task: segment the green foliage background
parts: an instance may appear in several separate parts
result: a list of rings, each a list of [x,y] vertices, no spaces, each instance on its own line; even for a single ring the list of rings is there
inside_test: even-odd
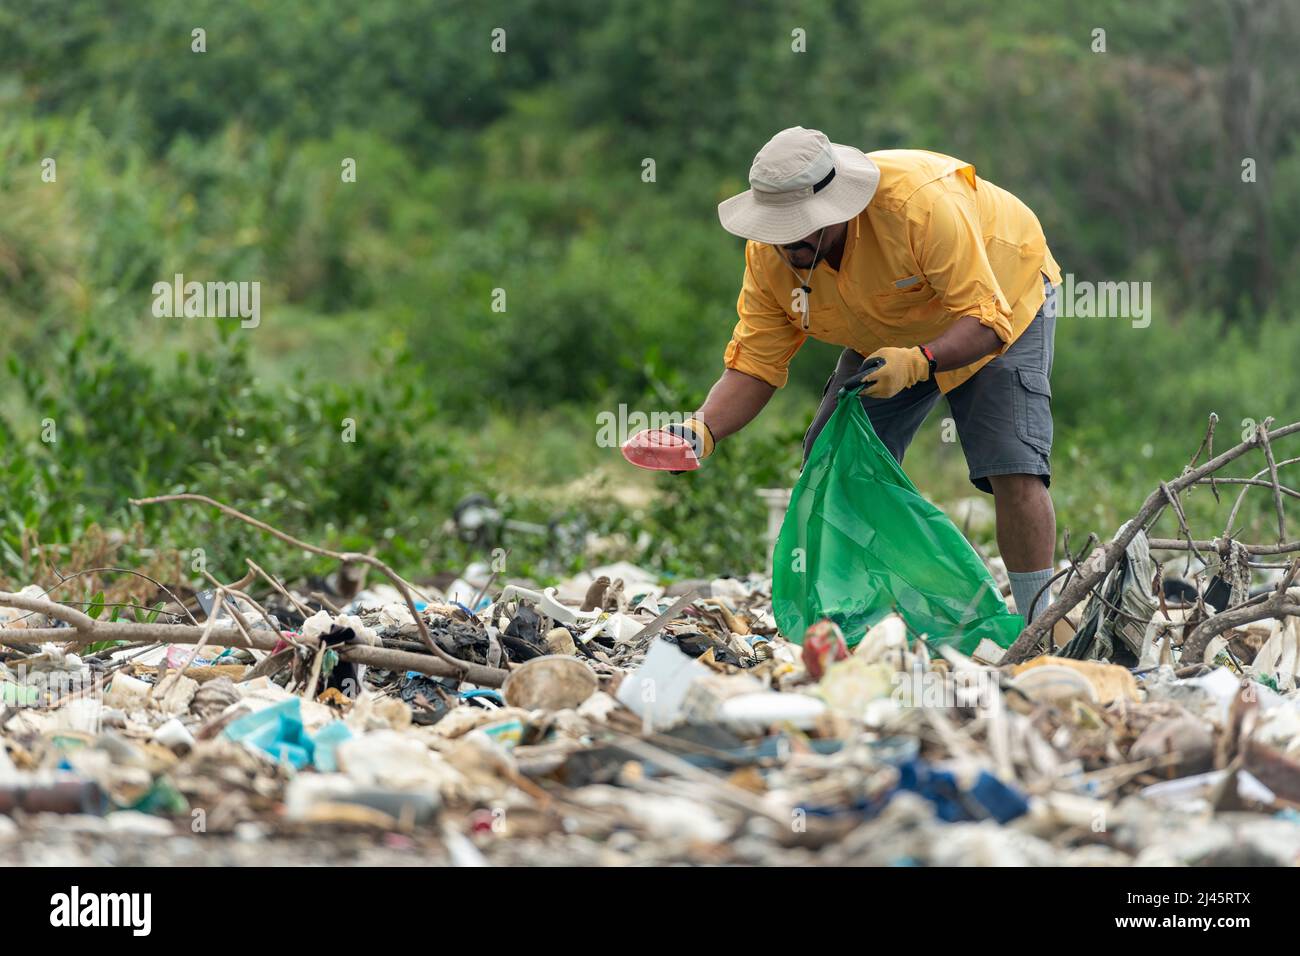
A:
[[[458,568],[478,553],[444,528],[456,500],[475,490],[494,496],[509,517],[584,529],[601,536],[586,552],[523,534],[509,540],[514,572],[553,577],[588,561],[622,556],[680,574],[736,573],[763,565],[764,510],[753,489],[792,483],[801,436],[835,352],[806,346],[786,388],[760,420],[690,478],[643,477],[594,440],[599,412],[694,409],[719,370],[742,268],[741,244],[717,226],[715,203],[743,188],[751,155],[775,130],[800,123],[864,148],[921,147],[959,155],[1037,210],[1059,262],[1079,278],[1151,281],[1156,305],[1149,329],[1113,319],[1061,320],[1053,385],[1057,424],[1054,491],[1063,528],[1109,534],[1160,480],[1178,474],[1216,411],[1222,448],[1236,441],[1246,419],[1297,417],[1300,326],[1293,320],[1300,233],[1300,90],[1292,64],[1300,18],[1283,0],[1156,0],[1145,2],[835,0],[823,3],[533,0],[245,0],[5,0],[0,13],[0,321],[9,372],[0,383],[0,578],[19,584],[45,573],[30,544],[70,559],[87,529],[129,529],[117,559],[125,564],[154,549],[204,547],[224,575],[239,576],[245,554],[307,567],[306,557],[189,505],[134,509],[126,498],[185,490],[207,493],[314,541],[377,551],[416,577]],[[188,279],[262,282],[262,323],[153,317],[151,285],[180,272]],[[957,446],[941,442],[937,415],[909,451],[908,473],[941,504],[972,494]],[[1214,522],[1227,512],[1203,492],[1189,502],[1194,520]],[[1265,535],[1267,508],[1250,506],[1243,523]],[[342,158],[356,159],[357,183],[340,181]],[[190,52],[193,28],[206,29],[207,53]],[[356,443],[339,440],[343,418],[357,421]],[[807,54],[791,52],[793,29],[806,30]],[[43,158],[57,160],[57,182],[41,181]],[[507,52],[490,51],[493,29],[506,30]],[[506,289],[507,311],[491,311],[495,288]],[[1242,182],[1245,158],[1256,161],[1256,182]],[[643,159],[655,159],[655,182],[642,181]]]

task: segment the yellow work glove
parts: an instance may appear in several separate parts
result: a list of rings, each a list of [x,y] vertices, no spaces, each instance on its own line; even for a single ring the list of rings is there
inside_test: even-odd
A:
[[[658,429],[645,429],[632,436],[622,447],[623,456],[634,465],[652,470],[667,471],[673,474],[680,474],[698,469],[700,460],[711,454],[714,449],[714,439],[710,429],[702,420],[692,418],[679,425],[671,425]]]
[[[690,442],[698,459],[702,459],[708,456],[713,452],[715,444],[712,432],[704,422],[696,418],[690,418],[680,426],[674,425],[667,426],[663,430],[676,435]]]
[[[868,384],[861,394],[877,398],[890,398],[903,390],[929,378],[929,363],[921,347],[901,348],[884,346],[869,355],[850,385],[863,381]],[[882,366],[874,359],[884,361]]]

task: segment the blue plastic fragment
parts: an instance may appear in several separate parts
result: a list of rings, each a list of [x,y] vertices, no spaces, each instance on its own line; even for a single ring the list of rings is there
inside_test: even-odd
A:
[[[970,790],[962,791],[953,772],[936,768],[920,760],[913,760],[900,765],[899,790],[910,791],[924,797],[934,804],[936,815],[947,822],[965,822],[990,817],[1001,823],[1006,823],[1028,812],[1028,803],[1024,795],[982,770]]]
[[[334,765],[334,748],[352,735],[341,721],[334,721],[321,730],[317,738],[306,732],[301,717],[300,698],[294,697],[240,718],[228,726],[222,733],[229,739],[255,746],[279,762],[287,762],[299,769],[316,762],[318,741],[323,740],[322,756],[332,769]]]
[[[338,770],[336,751],[338,746],[352,737],[352,733],[341,720],[334,720],[321,729],[314,737],[315,750],[314,757],[315,768],[323,772],[334,772]]]
[[[970,793],[989,813],[998,823],[1005,823],[1027,813],[1030,808],[1025,795],[986,771],[982,771]]]

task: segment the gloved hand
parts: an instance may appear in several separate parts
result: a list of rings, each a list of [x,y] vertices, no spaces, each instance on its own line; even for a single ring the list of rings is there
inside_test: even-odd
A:
[[[633,436],[623,446],[624,457],[635,465],[656,470],[667,470],[676,475],[697,468],[699,460],[712,453],[714,446],[713,436],[705,423],[697,419],[690,419],[680,425],[670,425],[660,429],[646,429]]]
[[[862,394],[878,398],[890,398],[904,389],[929,378],[929,362],[920,347],[903,348],[885,347],[872,352],[847,386],[851,388],[864,381],[868,383]]]
[[[662,431],[682,438],[691,444],[696,456],[697,460],[702,460],[713,452],[715,444],[712,434],[707,425],[702,421],[692,418],[680,425],[669,425],[664,427]],[[673,471],[672,474],[682,474],[682,471]]]

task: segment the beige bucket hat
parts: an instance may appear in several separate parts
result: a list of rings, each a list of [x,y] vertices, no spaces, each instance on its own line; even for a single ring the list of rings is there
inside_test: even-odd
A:
[[[821,131],[792,127],[777,133],[756,155],[749,174],[750,190],[719,203],[718,212],[722,226],[732,234],[762,243],[779,244],[791,243],[829,225],[850,220],[864,210],[875,193],[880,177],[879,167],[857,148],[831,143]]]

